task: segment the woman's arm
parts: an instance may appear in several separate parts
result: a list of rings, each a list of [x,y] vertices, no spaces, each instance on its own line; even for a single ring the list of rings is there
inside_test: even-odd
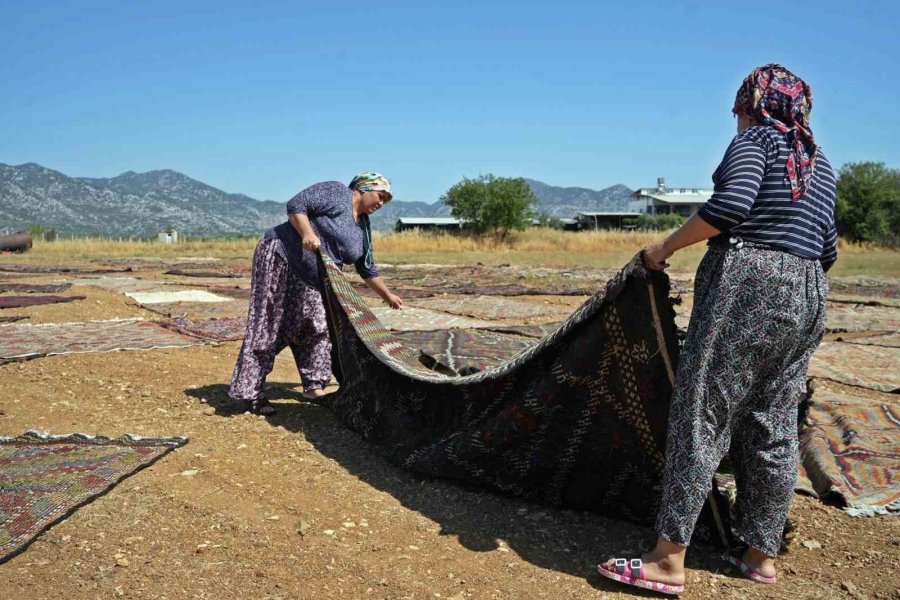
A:
[[[400,297],[393,293],[388,289],[381,276],[364,279],[364,280],[368,287],[374,291],[393,309],[400,309],[403,305],[403,301]]]
[[[296,213],[288,215],[289,220],[292,225],[297,231],[301,237],[304,248],[310,251],[317,251],[322,244],[314,232],[308,217],[303,213]]]
[[[690,219],[663,241],[647,246],[644,250],[644,262],[646,267],[652,270],[662,270],[670,266],[666,261],[675,251],[698,242],[706,240],[719,234],[720,230],[714,227],[705,221],[695,213]]]

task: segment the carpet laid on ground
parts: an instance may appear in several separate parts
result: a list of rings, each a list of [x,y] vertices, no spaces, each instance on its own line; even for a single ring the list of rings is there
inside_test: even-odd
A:
[[[247,322],[244,318],[200,319],[177,318],[156,322],[161,326],[184,335],[192,336],[199,339],[211,341],[230,341],[243,339],[246,332]]]
[[[885,306],[851,305],[836,303],[829,303],[826,313],[827,318],[826,325],[828,331],[835,333],[871,331],[900,331],[900,308]]]
[[[0,296],[0,309],[17,308],[62,303],[66,303],[85,299],[85,296],[62,296],[48,295],[44,296],[32,295],[27,296]]]
[[[589,296],[596,292],[596,288],[591,288],[583,286],[565,285],[552,286],[540,285],[504,284],[482,285],[471,284],[467,285],[452,286],[441,291],[448,293],[458,294],[494,296],[548,295],[579,296]]]
[[[333,343],[333,366],[341,388],[323,401],[345,425],[359,433],[394,463],[421,475],[455,480],[549,504],[589,510],[650,525],[654,521],[659,502],[669,403],[679,351],[669,298],[669,283],[666,274],[645,271],[638,256],[554,332],[498,367],[469,376],[452,376],[428,370],[402,342],[385,329],[333,262],[320,255],[324,296]],[[731,541],[726,499],[713,490],[696,529],[698,538],[726,543]]]
[[[824,499],[838,499],[852,516],[863,516],[900,512],[900,406],[892,395],[882,394],[864,396],[833,391],[822,385],[816,385],[810,401],[800,439],[802,465],[813,492]]]
[[[140,304],[158,304],[178,302],[209,303],[232,302],[234,299],[215,294],[205,290],[179,290],[177,291],[156,291],[148,292],[126,291],[125,295],[133,299]]]
[[[73,285],[80,286],[91,286],[101,288],[107,290],[121,293],[138,291],[159,290],[163,288],[164,283],[160,281],[147,280],[139,278],[125,276],[121,277],[101,276],[95,277],[82,277],[70,280]]]
[[[231,302],[216,302],[212,303],[202,302],[188,302],[154,303],[142,305],[142,308],[170,318],[185,318],[194,320],[240,318],[246,318],[248,313],[248,301],[233,301]]]
[[[900,333],[895,332],[893,333],[887,333],[859,336],[842,340],[847,343],[864,345],[869,346],[882,346],[896,348],[900,348]]]
[[[469,374],[498,366],[536,343],[535,339],[475,329],[451,329],[434,331],[415,331],[399,332],[395,335],[401,342],[415,352],[423,352],[445,366],[457,373]]]
[[[0,293],[34,293],[53,294],[66,291],[71,287],[71,283],[38,284],[26,283],[0,283]]]
[[[124,478],[151,464],[170,451],[186,443],[186,438],[143,438],[127,435],[115,439],[78,434],[55,436],[29,430],[17,438],[0,438],[0,564],[21,552],[43,531],[65,518],[76,509],[103,494]]]
[[[9,323],[16,322],[22,320],[30,318],[26,316],[0,316],[0,323]]]
[[[431,330],[458,328],[481,328],[493,326],[492,322],[415,307],[407,306],[400,310],[395,310],[380,303],[376,306],[367,307],[366,310],[372,313],[381,324],[388,329],[396,331]]]
[[[528,325],[504,325],[492,326],[487,330],[518,335],[535,338],[541,338],[549,335],[556,331],[560,326],[561,322],[553,322],[549,323]]]
[[[568,314],[569,310],[565,308],[561,309],[557,306],[548,306],[501,297],[477,296],[465,297],[436,297],[420,299],[411,302],[417,307],[487,320],[508,319],[519,319],[558,318],[563,314]]]
[[[165,272],[164,274],[188,277],[211,278],[240,278],[246,276],[240,273],[213,271],[191,270],[173,269]]]
[[[199,344],[197,340],[163,328],[152,322],[139,319],[119,319],[113,320],[52,324],[16,324],[0,325],[0,363],[62,354],[106,352],[121,350],[144,350],[149,349],[186,347]]]
[[[130,268],[103,269],[92,268],[76,267],[68,265],[40,265],[18,264],[4,264],[0,266],[0,272],[23,273],[38,273],[42,274],[63,273],[88,274],[128,272]]]
[[[887,346],[854,344],[841,342],[825,342],[820,345],[810,361],[809,375],[833,380],[844,384],[863,387],[884,392],[900,392],[900,348]]]

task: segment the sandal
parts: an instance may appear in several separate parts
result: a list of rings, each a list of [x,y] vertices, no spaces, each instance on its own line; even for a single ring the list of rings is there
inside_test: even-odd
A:
[[[771,585],[777,583],[777,578],[774,576],[766,576],[749,564],[743,560],[744,549],[738,549],[724,554],[722,558],[737,568],[744,576],[753,581],[758,583]]]
[[[251,414],[263,416],[271,416],[276,414],[277,412],[274,406],[270,404],[268,400],[264,398],[250,401],[245,401],[246,412],[250,412]]]
[[[319,399],[327,395],[324,389],[319,388],[314,390],[306,391],[302,392],[302,397],[307,400],[314,401]]]
[[[633,559],[617,558],[612,569],[608,568],[604,563],[598,564],[598,572],[603,576],[624,584],[641,588],[664,594],[678,595],[684,592],[684,585],[668,584],[651,580],[644,578],[642,560],[638,558]]]

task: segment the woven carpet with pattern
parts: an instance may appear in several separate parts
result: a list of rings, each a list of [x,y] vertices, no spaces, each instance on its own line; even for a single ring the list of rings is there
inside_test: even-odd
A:
[[[800,435],[800,452],[803,469],[812,489],[805,489],[824,499],[837,498],[851,515],[862,516],[900,512],[900,411],[894,398],[887,394],[880,394],[881,400],[870,394],[865,396],[833,391],[822,385],[814,385],[814,390],[809,402],[805,425]]]
[[[16,324],[0,325],[0,364],[14,360],[37,358],[50,355],[103,352],[123,350],[141,350],[161,348],[187,347],[201,343],[194,339],[163,328],[152,322],[139,319],[119,319],[115,320],[52,324]]]
[[[475,329],[448,329],[435,331],[415,331],[399,332],[395,335],[406,345],[415,351],[421,351],[458,373],[470,373],[484,370],[497,366],[536,343],[533,338],[498,333]]]
[[[0,564],[23,550],[42,532],[65,518],[76,509],[103,494],[125,477],[151,464],[168,452],[187,442],[185,438],[143,438],[127,435],[114,439],[77,434],[65,436],[52,436],[35,431],[30,431],[16,438],[0,438]]]
[[[429,370],[419,360],[419,356],[384,328],[344,275],[329,259],[320,256],[322,288],[333,345],[333,367],[341,388],[323,400],[343,423],[360,434],[393,462],[419,475],[455,480],[549,504],[588,510],[649,525],[654,521],[660,497],[668,412],[678,348],[667,275],[644,270],[639,255],[550,335],[495,368],[467,376],[451,376]],[[698,538],[725,543],[731,542],[727,500],[713,489],[696,529]]]
[[[176,332],[209,341],[230,341],[244,339],[247,323],[245,318],[224,318],[198,319],[176,318],[168,320],[158,321],[159,325]]]

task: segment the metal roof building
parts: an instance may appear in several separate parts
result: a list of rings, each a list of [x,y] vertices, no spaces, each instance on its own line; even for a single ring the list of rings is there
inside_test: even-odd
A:
[[[400,217],[396,222],[395,227],[395,231],[403,231],[412,229],[433,230],[439,229],[442,230],[455,230],[463,228],[463,222],[455,218],[449,217]]]
[[[713,189],[687,188],[667,188],[664,178],[659,178],[657,188],[641,188],[633,193],[630,206],[636,212],[650,215],[671,214],[678,214],[684,216],[691,216],[704,204],[709,200],[713,193]]]

